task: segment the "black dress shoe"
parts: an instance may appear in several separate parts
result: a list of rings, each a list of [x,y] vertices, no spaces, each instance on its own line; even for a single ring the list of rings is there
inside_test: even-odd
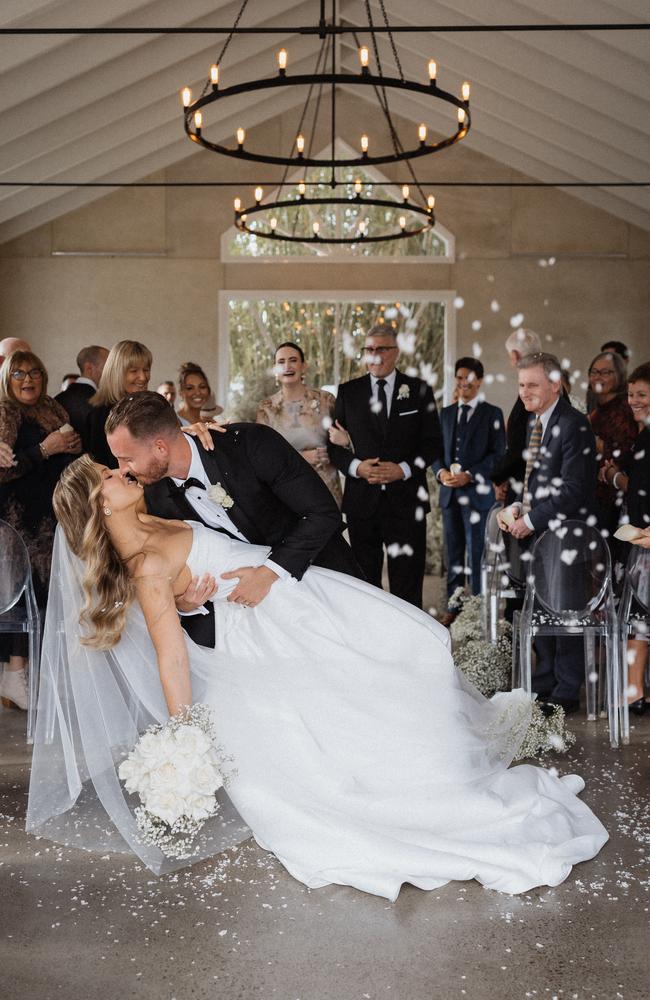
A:
[[[546,700],[541,700],[537,699],[536,703],[544,717],[548,718],[553,715],[553,708],[555,707]]]
[[[628,704],[629,711],[636,715],[640,716],[644,714],[646,710],[650,710],[650,704],[642,698]]]
[[[547,699],[547,703],[551,705],[557,705],[563,708],[565,715],[569,715],[578,711],[580,707],[580,703],[578,699],[567,699],[551,696]]]

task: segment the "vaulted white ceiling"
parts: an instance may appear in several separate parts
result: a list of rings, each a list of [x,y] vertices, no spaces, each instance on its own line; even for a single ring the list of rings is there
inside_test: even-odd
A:
[[[421,76],[431,55],[438,59],[440,84],[457,93],[463,78],[471,79],[473,127],[466,144],[500,163],[542,181],[646,181],[650,179],[650,31],[583,32],[413,33],[396,35],[399,54],[407,75]],[[207,35],[118,35],[0,36],[0,181],[136,181],[186,158],[193,151],[183,131],[178,91],[185,82],[199,88],[224,40]],[[176,27],[232,24],[241,2],[219,0],[61,0],[1,0],[0,26],[49,27]],[[536,24],[557,22],[650,22],[649,0],[472,0],[384,0],[391,24]],[[0,243],[106,194],[103,189],[34,187],[0,187]],[[223,64],[232,80],[247,73],[272,74],[279,46],[288,47],[292,69],[312,69],[320,43],[317,37],[286,34],[235,37]],[[650,188],[573,189],[575,194],[638,226],[650,229]],[[319,0],[250,0],[241,25],[295,26],[317,22]],[[304,93],[290,93],[236,103],[211,116],[212,135],[231,136],[245,106],[249,128],[304,100]],[[391,107],[404,118],[442,128],[444,124],[418,96],[391,97]],[[352,24],[366,24],[363,0],[340,0],[339,15]],[[342,36],[339,55],[343,66],[359,67],[352,38]],[[394,65],[388,39],[379,39],[385,69]],[[381,23],[380,3],[372,0],[373,18]],[[232,160],[227,174],[234,177],[237,164]]]

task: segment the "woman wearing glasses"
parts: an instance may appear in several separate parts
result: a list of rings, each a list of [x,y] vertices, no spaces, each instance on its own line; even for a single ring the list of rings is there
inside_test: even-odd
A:
[[[70,425],[68,415],[61,405],[47,394],[47,373],[40,359],[33,352],[18,350],[7,357],[0,368],[0,434],[1,454],[12,453],[12,463],[0,462],[0,519],[9,523],[20,534],[28,549],[38,605],[44,610],[47,596],[55,522],[52,507],[52,494],[63,469],[81,449],[80,438]],[[26,662],[26,636],[0,637],[0,660],[7,662],[0,684],[0,695],[5,706],[27,709],[27,691],[24,673]]]
[[[625,361],[615,352],[603,352],[594,358],[588,370],[589,386],[594,405],[589,414],[589,420],[597,440],[599,457],[603,465],[613,459],[618,464],[626,462],[638,434],[638,428],[627,398],[627,374]],[[616,529],[620,515],[621,495],[610,483],[600,478],[596,490],[596,504],[601,529],[609,530],[611,536]]]

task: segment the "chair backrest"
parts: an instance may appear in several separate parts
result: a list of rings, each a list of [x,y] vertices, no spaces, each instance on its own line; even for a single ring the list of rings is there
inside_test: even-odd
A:
[[[645,549],[638,546],[633,546],[629,556],[626,571],[627,578],[635,600],[645,614],[650,616],[650,550]]]
[[[503,508],[503,504],[497,503],[489,511],[486,521],[484,539],[484,544],[482,562],[490,565],[494,564],[499,554],[503,552],[503,542],[501,536],[501,531],[497,522],[497,516]]]
[[[31,570],[29,556],[25,545],[22,539],[15,529],[0,519],[0,614],[4,613],[13,607],[21,597],[31,577]]]
[[[568,620],[584,618],[594,613],[601,605],[607,595],[611,593],[611,561],[608,546],[597,528],[578,520],[566,520],[553,530],[548,530],[541,535],[534,546],[531,573],[536,598],[544,610],[557,617]]]
[[[525,587],[530,565],[530,551],[526,544],[523,544],[508,532],[501,532],[501,536],[504,546],[504,550],[501,556],[502,568],[514,586],[521,589]]]

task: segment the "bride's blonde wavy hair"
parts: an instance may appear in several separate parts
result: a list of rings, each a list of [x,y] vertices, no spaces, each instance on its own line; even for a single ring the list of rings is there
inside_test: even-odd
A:
[[[85,572],[82,584],[85,595],[85,602],[80,615],[80,625],[87,630],[80,640],[82,644],[98,649],[109,649],[116,645],[122,634],[128,609],[135,595],[133,582],[112,543],[103,519],[101,494],[103,481],[99,468],[86,454],[70,464],[62,474],[53,494],[53,506],[70,548],[84,563]]]

